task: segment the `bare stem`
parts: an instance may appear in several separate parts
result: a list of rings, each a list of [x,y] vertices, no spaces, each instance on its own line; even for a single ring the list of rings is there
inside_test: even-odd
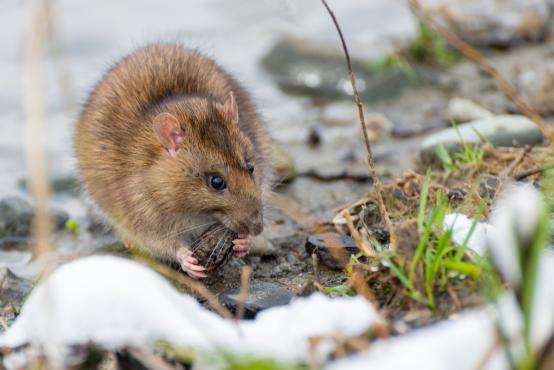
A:
[[[253,270],[248,266],[244,266],[241,271],[241,285],[239,295],[239,300],[236,315],[237,320],[240,320],[244,318],[245,305],[248,295],[250,284],[250,277]]]
[[[501,90],[510,100],[514,102],[521,112],[532,120],[540,129],[545,137],[553,147],[554,143],[554,129],[528,104],[523,99],[517,91],[482,54],[444,26],[440,24],[430,17],[422,8],[418,0],[408,0],[412,12],[423,22],[438,34],[447,40],[447,42],[458,50],[467,58],[475,62],[496,81]]]
[[[352,86],[355,103],[357,107],[359,119],[364,138],[364,141],[367,153],[368,171],[373,181],[377,196],[377,201],[381,217],[385,223],[390,235],[390,250],[395,253],[397,242],[397,237],[388,213],[386,209],[382,195],[382,186],[378,176],[376,175],[374,159],[367,131],[367,127],[365,121],[361,99],[357,89],[355,76],[353,71],[350,57],[346,43],[340,27],[334,13],[325,0],[321,0],[327,11],[332,19],[340,38],[343,50],[345,55],[350,81]]]
[[[43,255],[53,249],[52,223],[48,204],[50,196],[50,187],[46,167],[44,117],[44,107],[41,62],[44,31],[45,29],[44,16],[47,5],[46,0],[34,0],[28,2],[28,28],[25,33],[24,46],[24,108],[26,115],[25,135],[26,155],[30,191],[34,201],[34,207],[33,234],[35,238],[35,246],[37,255]]]

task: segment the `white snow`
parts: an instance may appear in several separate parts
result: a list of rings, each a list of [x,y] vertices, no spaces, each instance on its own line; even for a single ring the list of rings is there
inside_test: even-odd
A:
[[[473,221],[463,214],[453,213],[445,216],[443,223],[443,227],[445,230],[452,229],[452,240],[458,245],[463,245],[472,228]],[[487,235],[491,232],[493,227],[486,223],[478,222],[475,227],[470,237],[467,242],[466,247],[472,250],[477,254],[482,255],[485,253],[487,244]]]
[[[23,307],[22,312],[13,325],[0,339],[0,346],[13,347],[28,343],[36,348],[43,349],[54,363],[63,363],[65,346],[93,342],[107,349],[117,349],[125,346],[152,347],[159,341],[164,340],[176,346],[191,349],[199,354],[217,355],[220,350],[237,355],[252,355],[276,359],[280,361],[305,362],[308,357],[307,339],[312,336],[327,335],[338,333],[345,335],[360,335],[378,321],[379,317],[372,305],[360,297],[353,298],[331,299],[320,294],[315,294],[305,299],[299,299],[287,306],[269,309],[259,314],[255,320],[235,323],[224,319],[204,308],[191,297],[179,293],[159,275],[136,262],[111,256],[94,256],[81,259],[62,266],[36,288]]]

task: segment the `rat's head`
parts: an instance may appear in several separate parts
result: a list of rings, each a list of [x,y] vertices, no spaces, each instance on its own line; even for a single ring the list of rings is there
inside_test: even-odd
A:
[[[239,234],[258,235],[263,229],[263,221],[261,196],[262,176],[261,169],[256,162],[255,149],[251,141],[239,128],[239,112],[235,98],[232,91],[223,103],[198,97],[176,100],[165,104],[155,116],[152,123],[156,138],[164,149],[159,161],[154,164],[156,178],[152,179],[163,192],[152,195],[159,197],[160,209],[176,215],[196,214],[217,220]]]

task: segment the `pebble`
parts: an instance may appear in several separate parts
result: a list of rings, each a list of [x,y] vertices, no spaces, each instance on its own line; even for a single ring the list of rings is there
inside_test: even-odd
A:
[[[509,147],[516,147],[540,144],[543,140],[543,136],[538,126],[526,117],[519,115],[499,115],[466,123],[442,130],[431,135],[424,140],[420,147],[420,151],[421,157],[425,160],[429,160],[434,157],[434,153],[437,147],[442,143],[449,151],[457,150],[464,142],[468,144],[477,144],[482,142],[482,136],[494,146]]]
[[[321,233],[323,234],[310,235],[307,239],[305,245],[305,249],[308,255],[317,254],[321,263],[326,266],[333,269],[340,270],[344,268],[348,264],[351,255],[353,255],[359,252],[359,250],[354,240],[348,236],[335,233]]]
[[[278,40],[263,59],[262,64],[283,91],[315,97],[331,99],[343,98],[352,99],[352,89],[345,65],[344,56],[342,50],[336,48],[337,44],[319,44],[312,39],[300,38],[293,36],[285,36]],[[367,60],[359,59],[352,57],[352,65],[356,78],[357,89],[364,101],[369,102],[395,97],[406,87],[414,83],[400,68],[392,68],[382,71],[371,72],[367,65]]]
[[[286,305],[291,301],[294,296],[293,292],[278,285],[269,282],[257,281],[253,281],[250,286],[248,295],[244,305],[244,318],[251,319],[253,318],[261,311],[272,307]],[[225,291],[219,295],[219,301],[233,313],[236,313],[239,305],[239,289],[234,289]]]
[[[33,216],[33,210],[31,204],[22,198],[13,196],[11,197],[7,197],[0,200],[0,239],[7,237],[25,237],[30,235],[31,229],[31,224]],[[64,228],[66,222],[69,218],[68,214],[64,211],[60,210],[52,210],[56,229],[60,230]]]
[[[462,123],[481,119],[485,119],[493,116],[493,113],[470,100],[461,98],[454,98],[449,101],[447,109],[447,118],[448,122],[453,121],[457,123]]]

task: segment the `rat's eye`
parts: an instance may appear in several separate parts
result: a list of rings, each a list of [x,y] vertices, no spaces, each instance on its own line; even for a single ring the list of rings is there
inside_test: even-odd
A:
[[[252,162],[251,161],[247,161],[246,165],[247,169],[250,174],[253,174],[254,170],[254,166]]]
[[[226,184],[222,177],[218,176],[210,176],[209,182],[211,187],[215,190],[220,191],[224,190],[226,188]]]

